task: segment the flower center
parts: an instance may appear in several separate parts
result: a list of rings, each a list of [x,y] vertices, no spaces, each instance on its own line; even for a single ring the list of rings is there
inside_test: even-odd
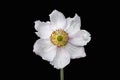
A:
[[[67,44],[68,40],[68,32],[67,34],[64,30],[58,29],[60,30],[53,31],[50,37],[51,42],[55,45],[59,47],[63,47]]]

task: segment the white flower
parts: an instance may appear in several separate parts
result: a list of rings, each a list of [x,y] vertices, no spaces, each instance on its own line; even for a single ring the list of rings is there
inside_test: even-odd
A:
[[[86,56],[85,51],[83,46],[85,46],[91,39],[90,35],[86,30],[82,30],[80,29],[81,23],[80,17],[76,14],[75,14],[74,18],[68,18],[66,19],[64,15],[60,12],[56,10],[55,10],[49,15],[50,17],[50,23],[49,21],[47,22],[35,21],[35,29],[37,30],[36,34],[41,38],[35,42],[33,51],[38,55],[42,57],[45,60],[49,61],[54,67],[55,68],[59,69],[63,68],[69,64],[70,63],[70,59],[72,59],[84,57]]]

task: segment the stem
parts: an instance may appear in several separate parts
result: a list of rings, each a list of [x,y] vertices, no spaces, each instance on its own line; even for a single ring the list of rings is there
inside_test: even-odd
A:
[[[64,69],[60,69],[60,80],[64,80]]]

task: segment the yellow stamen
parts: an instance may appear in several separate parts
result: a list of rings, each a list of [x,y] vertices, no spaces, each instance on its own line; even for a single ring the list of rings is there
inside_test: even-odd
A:
[[[58,29],[60,30],[53,31],[50,37],[51,42],[55,45],[59,47],[63,47],[67,44],[68,40],[68,32],[67,34],[64,30]]]

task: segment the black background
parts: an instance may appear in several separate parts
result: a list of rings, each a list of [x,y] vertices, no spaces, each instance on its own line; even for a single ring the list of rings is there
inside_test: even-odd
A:
[[[2,57],[3,65],[3,71],[2,73],[4,78],[14,79],[19,80],[17,79],[22,79],[43,80],[59,80],[59,70],[55,69],[46,61],[42,60],[42,58],[38,56],[33,53],[33,46],[35,42],[38,38],[35,34],[34,23],[37,20],[46,21],[50,20],[48,15],[55,9],[61,12],[67,17],[72,17],[77,13],[81,18],[82,24],[81,28],[86,30],[90,32],[92,37],[92,39],[85,48],[86,53],[87,57],[79,59],[71,60],[71,63],[66,67],[65,68],[65,80],[79,80],[92,79],[96,79],[94,80],[109,78],[113,76],[110,76],[110,75],[112,71],[112,66],[108,63],[113,63],[109,60],[108,53],[104,52],[105,48],[105,44],[103,48],[102,46],[101,48],[102,44],[98,46],[98,41],[101,42],[106,41],[100,36],[102,36],[104,32],[103,30],[101,34],[101,30],[105,29],[102,25],[101,27],[101,22],[100,22],[103,18],[106,9],[102,10],[101,9],[102,6],[98,6],[98,4],[90,3],[75,1],[63,1],[58,0],[52,1],[45,1],[31,2],[33,1],[28,2],[20,1],[12,2],[11,1],[9,5],[4,5],[4,8],[2,12],[4,17],[4,25],[8,27],[4,27],[5,32],[4,37],[6,45],[5,48],[4,52],[5,57]],[[106,23],[102,20],[102,24]]]

